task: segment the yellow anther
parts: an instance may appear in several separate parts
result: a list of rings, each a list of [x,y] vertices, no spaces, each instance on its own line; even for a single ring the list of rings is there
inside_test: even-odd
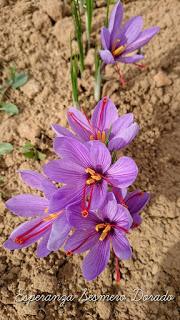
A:
[[[106,140],[106,136],[105,131],[102,131],[101,138],[101,140],[104,144]]]
[[[121,45],[123,46],[121,46],[116,49],[112,51],[113,56],[118,56],[125,50],[125,46]]]
[[[109,224],[103,223],[99,223],[101,224],[97,224],[95,228],[95,229],[98,233],[102,228],[103,230],[99,238],[100,241],[103,241],[107,236],[111,229],[111,225]]]
[[[102,141],[101,140],[101,133],[98,129],[97,136],[98,140]]]
[[[101,179],[101,175],[97,174],[95,175],[93,175],[90,177],[96,181],[100,181]]]
[[[45,208],[44,212],[47,213],[48,213],[48,208],[49,207]]]
[[[93,184],[95,181],[95,180],[91,178],[86,180],[86,184],[89,185]]]
[[[89,168],[88,168],[84,170],[86,171],[85,172],[90,174],[91,175],[95,174],[95,171],[93,169]]]
[[[109,225],[107,225],[103,231],[99,239],[101,241],[103,241],[107,236],[111,229],[111,226]]]
[[[92,135],[90,135],[90,140],[92,140],[90,141],[95,140],[94,136]]]
[[[51,214],[43,219],[43,221],[49,221],[55,218],[60,214],[58,213],[55,213]]]

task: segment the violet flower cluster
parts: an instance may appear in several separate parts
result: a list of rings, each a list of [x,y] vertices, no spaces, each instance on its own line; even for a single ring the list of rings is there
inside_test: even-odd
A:
[[[127,235],[136,227],[140,225],[141,221],[140,213],[149,200],[149,193],[136,190],[128,193],[127,188],[131,186],[137,177],[138,171],[137,165],[131,157],[121,156],[118,160],[115,156],[115,152],[124,148],[133,140],[139,131],[139,127],[133,118],[133,114],[129,113],[119,117],[116,107],[108,97],[103,97],[95,108],[91,119],[81,112],[74,108],[69,109],[67,115],[72,132],[56,124],[52,126],[56,134],[54,141],[54,149],[59,159],[50,161],[43,167],[43,174],[28,170],[20,171],[21,178],[29,186],[42,192],[44,196],[25,194],[15,196],[6,202],[7,208],[17,215],[32,219],[23,223],[14,230],[4,245],[9,250],[19,249],[30,246],[33,242],[38,242],[36,253],[38,257],[45,257],[50,253],[63,247],[68,255],[88,252],[83,261],[82,270],[84,277],[88,280],[93,280],[103,271],[109,260],[111,246],[116,259],[129,259],[133,253]],[[60,182],[63,186],[59,187]]]
[[[27,194],[17,195],[6,201],[6,207],[16,215],[30,219],[19,226],[12,232],[8,240],[4,243],[4,247],[10,250],[25,248],[38,241],[36,253],[38,257],[45,257],[52,252],[62,248],[66,251],[67,255],[78,254],[86,252],[82,267],[83,276],[89,281],[95,279],[104,269],[109,261],[111,248],[115,256],[117,281],[119,278],[118,259],[122,260],[131,258],[132,250],[128,238],[128,234],[141,224],[142,220],[140,214],[149,200],[149,193],[140,190],[128,191],[136,179],[138,172],[138,168],[132,157],[122,156],[117,159],[117,151],[122,150],[131,143],[139,131],[139,126],[134,120],[133,113],[128,113],[119,117],[117,108],[108,97],[103,97],[96,106],[90,120],[85,113],[71,107],[67,113],[67,117],[71,131],[57,124],[51,126],[56,134],[54,141],[54,150],[57,155],[58,159],[50,161],[44,166],[42,174],[29,170],[20,171],[21,178],[28,186],[41,192],[41,196]],[[103,50],[101,50],[100,55],[105,64],[113,64],[117,62],[128,63],[136,63],[144,57],[140,54],[134,52],[143,46],[158,32],[159,28],[155,27],[142,31],[142,17],[138,16],[132,18],[122,26],[123,10],[122,4],[118,0],[111,14],[108,28],[102,28],[101,37]]]

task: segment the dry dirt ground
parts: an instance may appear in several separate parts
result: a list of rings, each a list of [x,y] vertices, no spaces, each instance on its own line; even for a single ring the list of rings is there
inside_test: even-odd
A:
[[[126,18],[137,14],[143,15],[146,26],[159,25],[161,30],[151,43],[143,49],[146,57],[145,62],[148,67],[143,71],[133,66],[126,66],[123,70],[128,81],[125,89],[119,88],[118,77],[111,66],[106,68],[103,94],[110,96],[119,109],[119,113],[134,112],[135,117],[141,128],[140,134],[125,152],[133,156],[140,168],[136,186],[149,191],[152,195],[148,208],[142,213],[143,222],[140,228],[132,232],[130,239],[133,249],[133,259],[125,262],[121,263],[122,280],[118,288],[114,279],[114,260],[110,261],[107,269],[96,281],[87,282],[83,279],[80,268],[82,256],[66,257],[62,251],[54,253],[44,259],[37,259],[34,253],[35,246],[20,251],[10,252],[1,247],[0,276],[0,320],[80,319],[89,320],[95,319],[130,320],[155,320],[178,319],[178,289],[180,282],[179,264],[180,256],[179,228],[180,190],[179,186],[180,178],[180,136],[178,103],[180,99],[180,63],[180,48],[178,43],[180,19],[180,2],[176,0],[135,0],[125,2]],[[29,191],[20,180],[17,173],[17,169],[28,168],[39,170],[44,162],[53,157],[51,123],[66,125],[66,109],[72,104],[69,71],[69,36],[73,31],[73,27],[70,8],[66,1],[62,1],[16,0],[0,0],[0,63],[2,71],[14,63],[18,70],[27,70],[30,76],[29,82],[19,90],[9,92],[8,98],[19,106],[20,114],[13,117],[0,113],[0,141],[7,141],[14,144],[14,152],[0,159],[0,175],[4,177],[1,187],[0,215],[1,243],[5,240],[13,229],[21,220],[5,210],[4,202],[13,195]],[[125,294],[129,301],[120,302],[68,302],[61,309],[58,302],[33,302],[28,305],[16,302],[15,298],[20,289],[27,295],[34,294],[81,295],[86,287],[89,294]],[[90,113],[95,104],[93,96],[93,57],[94,49],[90,49],[86,59],[86,70],[79,81],[80,95],[80,104]],[[163,294],[167,292],[175,296],[175,300],[170,302],[130,302],[130,298],[135,288],[141,288],[145,294]],[[20,150],[26,140],[30,140],[46,153],[46,160],[39,163],[24,159]],[[105,16],[103,1],[98,0],[94,15],[92,40],[94,44]]]

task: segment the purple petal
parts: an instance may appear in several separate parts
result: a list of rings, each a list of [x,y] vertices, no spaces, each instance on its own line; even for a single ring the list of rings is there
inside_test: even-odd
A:
[[[101,29],[101,40],[103,49],[109,49],[110,45],[110,34],[108,29],[104,27]]]
[[[67,115],[69,124],[73,130],[78,136],[82,138],[83,141],[88,141],[91,134],[92,136],[93,132],[93,131],[91,126],[85,115],[81,112],[77,110],[78,109],[72,107],[72,108],[69,109]]]
[[[96,278],[105,268],[109,260],[110,256],[110,241],[108,240],[102,240],[104,241],[99,241],[95,244],[87,255],[84,259],[82,268],[83,274],[83,275],[86,279],[90,281]]]
[[[55,192],[58,190],[56,186],[47,179],[46,178],[42,184],[43,191],[45,195],[48,200],[51,199]]]
[[[140,215],[136,213],[135,214],[134,213],[132,217],[133,219],[133,223],[131,227],[132,228],[138,227],[142,222],[142,219]]]
[[[47,246],[48,249],[53,251],[57,251],[62,246],[66,239],[71,229],[71,228],[67,220],[65,210],[54,222],[52,226],[52,227],[49,239]]]
[[[148,202],[150,198],[150,194],[146,192],[143,192],[139,190],[138,190],[128,193],[125,199],[125,201],[128,207],[128,209],[132,215],[138,213],[143,210],[143,209],[146,205]]]
[[[62,187],[54,194],[49,203],[49,208],[48,212],[51,213],[58,212],[63,209],[67,207],[69,205],[74,203],[81,202],[83,189],[83,185],[81,188],[75,188],[77,187],[72,188],[65,186],[63,187]]]
[[[54,139],[54,149],[57,154],[64,159],[68,159],[68,161],[71,161],[85,168],[89,167],[90,166],[89,157],[89,151],[86,145],[82,143],[75,139],[71,138],[64,138],[61,137]]]
[[[36,254],[38,258],[43,258],[50,254],[51,252],[52,251],[48,250],[47,245],[49,239],[50,231],[51,230],[48,230],[41,240],[37,247]]]
[[[118,228],[118,226],[123,228],[124,229],[129,230],[133,222],[132,216],[130,214],[128,209],[122,205],[120,204],[117,205],[117,210],[116,214],[113,219],[114,223],[115,222],[117,226]]]
[[[98,130],[102,131],[109,130],[111,126],[118,118],[118,112],[116,107],[112,101],[107,97],[105,97],[99,101],[94,110],[91,121],[93,126],[96,130],[96,133]]]
[[[112,139],[110,141],[108,145],[109,151],[118,150],[128,145],[135,137],[138,133],[140,128],[139,127],[136,123],[133,123],[131,126],[123,130]]]
[[[116,256],[123,260],[129,259],[131,257],[132,253],[132,251],[128,240],[120,231],[116,230],[112,236],[112,244],[114,252]]]
[[[104,203],[106,198],[108,186],[107,188],[107,183],[106,181],[102,181],[104,182],[95,185],[94,188],[93,194],[92,196],[91,209],[93,209],[95,210],[101,207]]]
[[[41,191],[43,191],[42,183],[46,178],[41,174],[37,172],[30,170],[20,170],[19,172],[23,181],[29,186],[33,188],[37,189]]]
[[[118,37],[121,41],[120,45],[126,45],[131,43],[136,40],[140,33],[141,33],[143,25],[143,20],[141,16],[135,16],[128,20],[122,28],[120,32]]]
[[[52,125],[52,128],[54,132],[55,132],[58,137],[63,137],[65,136],[70,137],[74,137],[74,135],[67,129],[57,124],[53,124],[55,125]]]
[[[69,206],[67,209],[67,217],[71,226],[72,226],[78,229],[84,230],[95,229],[96,224],[100,223],[101,221],[93,211],[90,211],[87,217],[85,218],[82,216],[81,211],[81,204],[76,204]]]
[[[154,35],[158,32],[159,32],[160,28],[158,27],[153,27],[148,29],[147,29],[141,32],[136,40],[137,41],[135,41],[129,45],[128,45],[126,49],[123,53],[124,54],[132,52],[142,47],[149,42]]]
[[[95,227],[94,229],[86,230],[76,230],[73,234],[67,241],[64,247],[65,250],[68,251],[75,253],[81,253],[87,250],[88,250],[98,242],[99,234],[95,231]]]
[[[136,63],[144,58],[144,57],[143,55],[135,54],[132,56],[120,56],[117,60],[117,61],[127,64],[132,63]]]
[[[122,157],[114,163],[107,172],[108,175],[107,178],[114,187],[117,187],[122,188],[127,187],[132,184],[135,180],[137,176],[138,172],[138,170],[137,166],[134,161],[129,157]]]
[[[25,194],[21,194],[23,195],[18,195],[13,197],[6,202],[6,207],[15,214],[19,216],[29,217],[34,216],[38,216],[43,215],[46,209],[48,208],[49,202],[46,198],[40,197],[35,195]]]
[[[89,143],[91,144],[90,148],[90,167],[91,167],[96,171],[97,169],[98,173],[100,170],[102,174],[103,173],[107,171],[111,164],[111,155],[109,151],[105,145],[101,142],[97,141],[93,141]]]
[[[108,219],[110,220],[108,221],[113,221],[113,220],[116,215],[118,207],[117,206],[117,202],[114,197],[112,192],[108,192],[107,195],[106,202],[104,203],[104,207],[99,211],[101,211],[101,215],[103,219],[103,220]]]
[[[47,176],[52,180],[56,181],[57,182],[68,183],[73,186],[74,184],[77,185],[80,183],[85,182],[85,176],[86,176],[84,168],[72,162],[64,160],[52,160],[44,166],[44,171]],[[84,178],[83,180],[83,176],[84,174]]]
[[[125,114],[119,117],[118,118],[114,123],[113,121],[111,133],[110,138],[111,136],[113,137],[118,134],[119,134],[119,133],[122,129],[126,129],[127,128],[133,123],[134,117],[133,113],[129,113]]]
[[[111,32],[111,38],[112,36],[114,40],[115,39],[119,31],[121,24],[123,16],[123,7],[120,1],[118,1],[114,7],[111,13],[109,21],[109,29],[108,27],[110,34]]]
[[[105,64],[114,64],[115,62],[115,60],[112,54],[109,50],[100,50],[100,51],[99,53],[101,58]]]
[[[40,218],[36,218],[31,221],[25,222],[21,224],[13,231],[7,241],[5,241],[4,246],[6,248],[10,250],[19,249],[24,248],[29,246],[33,243],[35,242],[42,237],[45,233],[40,233],[37,235],[36,235],[23,243],[24,244],[19,244],[15,242],[16,237],[20,236],[21,235],[29,230],[39,223],[42,219]]]
[[[127,193],[127,188],[118,188],[114,187],[116,188],[112,188],[112,190],[116,198],[117,202],[121,204],[123,201],[124,203],[124,198],[126,197]]]

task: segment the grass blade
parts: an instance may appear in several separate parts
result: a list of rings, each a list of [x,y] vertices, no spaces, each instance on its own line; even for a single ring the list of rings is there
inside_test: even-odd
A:
[[[98,52],[96,48],[95,53],[95,79],[94,96],[95,100],[97,103],[100,99],[101,95],[101,83],[102,79],[101,74],[101,69],[102,63]]]
[[[80,68],[81,74],[84,69],[84,50],[83,46],[82,31],[82,22],[80,13],[80,9],[78,0],[72,0],[72,13],[74,20],[75,31],[76,37],[78,43],[79,53],[80,64]]]
[[[91,28],[92,24],[93,8],[93,0],[86,0],[86,30],[87,36],[88,48],[90,48],[90,42]]]

